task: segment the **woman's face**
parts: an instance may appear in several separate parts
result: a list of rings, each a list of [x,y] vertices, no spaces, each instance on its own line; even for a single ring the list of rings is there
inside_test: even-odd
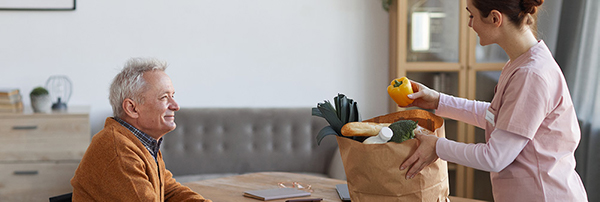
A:
[[[494,43],[493,40],[492,30],[494,26],[492,22],[492,15],[488,15],[488,18],[482,18],[481,14],[477,8],[473,4],[473,0],[467,0],[467,9],[469,13],[469,21],[468,26],[472,28],[478,35],[480,39],[480,45],[485,46]]]

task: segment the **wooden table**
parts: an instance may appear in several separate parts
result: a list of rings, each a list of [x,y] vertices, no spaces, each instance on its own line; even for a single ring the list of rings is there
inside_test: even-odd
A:
[[[335,179],[301,174],[281,172],[259,172],[235,176],[213,179],[184,183],[184,185],[199,193],[208,199],[218,202],[256,202],[260,200],[244,197],[243,194],[245,191],[252,190],[269,189],[278,188],[278,182],[299,182],[312,185],[313,192],[310,197],[299,197],[302,198],[322,198],[324,202],[340,202],[340,199],[335,188],[335,184],[346,184],[346,181]],[[450,202],[483,202],[479,200],[468,199],[450,196]],[[298,199],[297,197],[277,200],[269,200],[272,202],[284,202],[290,199]]]

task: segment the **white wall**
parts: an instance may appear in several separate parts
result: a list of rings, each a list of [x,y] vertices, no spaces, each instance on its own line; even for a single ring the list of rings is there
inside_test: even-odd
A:
[[[388,83],[388,14],[382,9],[380,0],[231,0],[227,1],[197,0],[164,1],[154,0],[104,0],[100,1],[78,0],[76,11],[0,11],[0,87],[16,87],[21,89],[25,105],[31,105],[27,94],[36,86],[43,85],[49,76],[64,74],[71,78],[75,87],[69,105],[91,105],[92,134],[103,128],[104,119],[112,114],[108,99],[108,85],[129,57],[154,57],[167,61],[170,65],[166,72],[172,77],[177,93],[175,97],[182,107],[312,107],[326,99],[331,100],[338,92],[343,93],[357,101],[363,118],[368,118],[386,113],[389,99],[385,89]]]

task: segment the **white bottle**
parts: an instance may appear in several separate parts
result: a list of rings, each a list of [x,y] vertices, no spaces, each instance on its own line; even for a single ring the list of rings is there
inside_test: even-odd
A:
[[[386,143],[391,139],[393,135],[393,131],[388,127],[383,127],[376,136],[372,136],[368,138],[363,141],[364,144],[382,144]]]

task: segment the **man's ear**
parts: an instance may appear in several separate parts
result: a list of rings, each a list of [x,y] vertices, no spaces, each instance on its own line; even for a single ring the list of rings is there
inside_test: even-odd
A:
[[[492,10],[490,13],[491,21],[496,27],[500,27],[502,25],[503,21],[503,17],[502,13],[501,13],[497,10]]]
[[[139,116],[138,110],[137,107],[138,106],[136,102],[129,98],[126,98],[123,102],[122,106],[126,115],[129,117],[134,118],[138,118]]]

